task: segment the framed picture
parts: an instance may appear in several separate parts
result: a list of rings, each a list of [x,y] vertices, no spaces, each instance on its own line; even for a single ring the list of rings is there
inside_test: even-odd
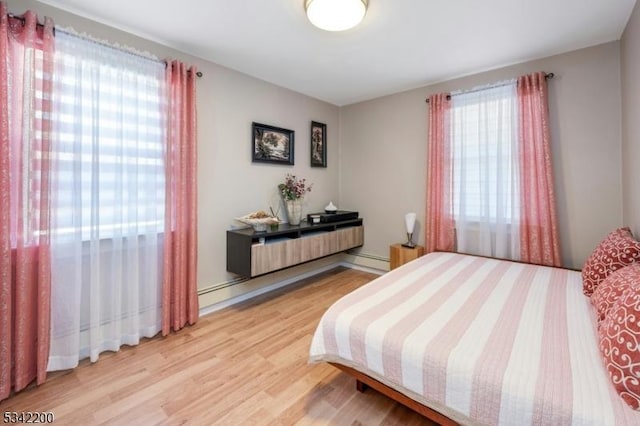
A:
[[[294,165],[294,131],[282,128],[252,122],[252,162],[261,162],[290,165]]]
[[[327,167],[326,124],[313,121],[311,123],[311,131],[310,162],[312,167]]]

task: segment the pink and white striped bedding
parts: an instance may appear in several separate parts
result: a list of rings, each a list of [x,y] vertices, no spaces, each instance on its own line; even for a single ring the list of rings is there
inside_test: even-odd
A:
[[[314,335],[310,351],[310,361],[339,363],[356,369],[463,424],[640,425],[640,413],[629,408],[616,393],[603,366],[596,339],[594,314],[588,298],[583,295],[581,277],[579,272],[451,253],[431,253],[386,274],[337,301],[324,315]]]

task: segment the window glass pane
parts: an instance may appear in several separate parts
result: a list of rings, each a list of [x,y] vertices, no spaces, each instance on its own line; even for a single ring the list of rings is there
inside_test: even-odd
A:
[[[519,201],[517,167],[517,118],[515,86],[501,86],[454,96],[453,100],[451,124],[454,190],[454,215],[456,219],[494,222],[501,220],[510,223],[516,222],[519,214]]]
[[[164,187],[165,183],[163,115],[164,106],[164,64],[97,44],[91,41],[61,33],[56,39],[56,59],[54,95],[55,132],[54,157],[57,169],[53,179],[56,189],[54,233],[59,236],[67,235],[77,238],[79,232],[84,240],[164,232]]]

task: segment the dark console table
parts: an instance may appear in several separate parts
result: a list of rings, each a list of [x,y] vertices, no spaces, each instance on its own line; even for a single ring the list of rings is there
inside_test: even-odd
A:
[[[285,268],[357,247],[362,246],[364,241],[363,220],[359,218],[349,220],[326,223],[311,224],[302,222],[299,226],[293,226],[286,224],[280,224],[277,230],[268,230],[264,232],[257,232],[250,228],[245,228],[227,231],[227,271],[244,276],[253,277]]]

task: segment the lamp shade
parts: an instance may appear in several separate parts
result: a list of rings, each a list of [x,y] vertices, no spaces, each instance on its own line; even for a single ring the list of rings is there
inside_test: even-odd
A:
[[[414,231],[416,217],[416,213],[409,213],[405,215],[405,220],[406,230],[408,234],[412,234]]]
[[[329,31],[342,31],[352,28],[360,23],[365,15],[367,7],[367,0],[307,0],[305,4],[306,13],[312,24],[319,28]]]

